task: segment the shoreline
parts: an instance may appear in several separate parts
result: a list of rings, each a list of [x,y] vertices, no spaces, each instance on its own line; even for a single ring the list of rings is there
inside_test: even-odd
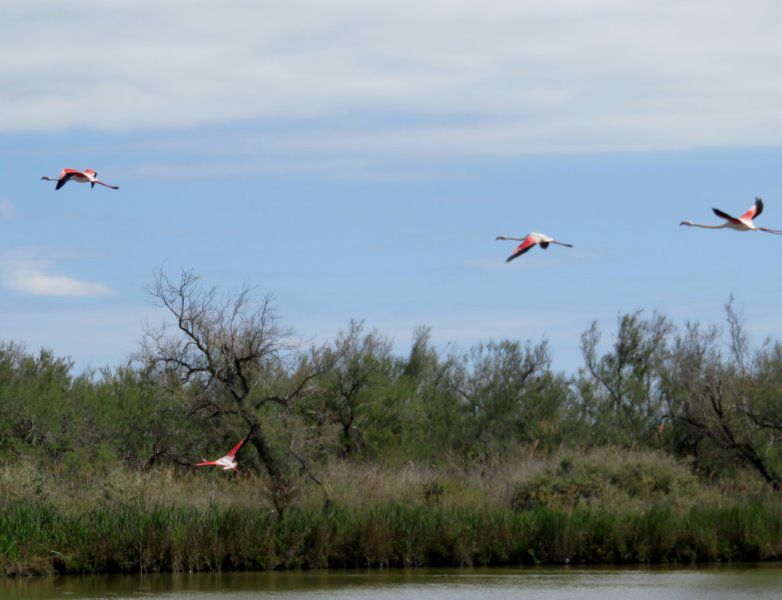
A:
[[[323,577],[336,579],[363,576],[380,580],[415,578],[433,575],[506,575],[580,572],[589,573],[624,573],[643,572],[656,573],[741,571],[771,569],[782,569],[782,558],[748,561],[677,563],[591,563],[543,564],[434,567],[428,566],[331,568],[254,570],[188,571],[68,573],[57,572],[44,574],[9,575],[0,578],[0,582],[37,582],[61,580],[97,579],[113,580],[117,578],[170,578],[176,580],[186,580],[192,578],[215,579],[240,579],[248,577],[267,576],[272,579],[313,578]]]

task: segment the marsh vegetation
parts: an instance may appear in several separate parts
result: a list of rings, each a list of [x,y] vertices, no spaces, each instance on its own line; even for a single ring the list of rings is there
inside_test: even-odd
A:
[[[583,367],[574,375],[553,371],[547,341],[495,340],[443,355],[433,347],[426,327],[415,331],[409,353],[396,355],[388,338],[353,321],[329,345],[301,347],[279,321],[269,297],[257,302],[248,291],[225,297],[186,271],[173,281],[160,274],[149,291],[172,316],[165,328],[147,331],[138,352],[127,365],[76,374],[69,360],[7,342],[0,345],[0,569],[6,575],[22,573],[307,568],[325,567],[503,565],[542,563],[680,562],[782,559],[782,344],[772,340],[752,349],[731,303],[724,327],[691,323],[678,327],[661,314],[620,314],[613,338],[604,340],[597,324],[587,325],[582,338]],[[243,472],[195,471],[191,465],[204,457],[223,453],[249,432],[249,442],[238,459]]]

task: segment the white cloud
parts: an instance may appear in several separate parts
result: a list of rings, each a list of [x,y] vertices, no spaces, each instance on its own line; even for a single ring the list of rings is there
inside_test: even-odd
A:
[[[0,258],[0,277],[4,288],[15,293],[35,296],[54,297],[87,297],[104,296],[110,293],[109,288],[102,284],[48,272],[51,266],[52,260],[14,255],[10,253]]]
[[[15,213],[13,205],[10,200],[6,199],[0,199],[0,221],[11,221],[15,217]]]
[[[73,297],[98,296],[107,294],[109,290],[105,285],[77,279],[61,275],[53,275],[28,267],[22,267],[11,270],[5,277],[5,287],[14,292],[38,296]]]
[[[4,4],[4,34],[0,40],[0,53],[15,58],[0,65],[0,132],[91,127],[112,130],[198,126],[240,120],[271,119],[276,129],[263,144],[313,161],[324,154],[364,157],[366,152],[447,156],[674,149],[715,146],[779,144],[782,139],[782,83],[775,75],[782,53],[782,39],[777,34],[782,5],[766,0],[704,2],[700,0],[536,0],[527,2],[462,0],[375,2],[353,0],[233,1],[229,7],[215,2],[174,0],[159,2],[81,0],[69,3],[10,0]],[[301,134],[301,126],[321,117],[343,122],[329,131]]]

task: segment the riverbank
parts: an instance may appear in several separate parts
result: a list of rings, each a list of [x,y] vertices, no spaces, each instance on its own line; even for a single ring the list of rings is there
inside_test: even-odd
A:
[[[282,514],[272,508],[263,477],[231,477],[221,472],[179,473],[169,468],[145,473],[114,470],[102,476],[65,476],[14,467],[0,469],[0,569],[5,575],[76,573],[301,569],[427,566],[501,566],[535,564],[675,563],[782,560],[782,503],[778,496],[751,482],[728,488],[705,487],[684,466],[656,453],[629,453],[606,449],[581,458],[564,454],[546,459],[525,458],[505,465],[483,465],[469,469],[406,466],[398,468],[335,463],[324,473],[324,486],[303,483]]]

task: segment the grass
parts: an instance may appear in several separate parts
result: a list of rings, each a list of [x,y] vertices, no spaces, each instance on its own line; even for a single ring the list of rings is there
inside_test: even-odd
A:
[[[164,469],[143,473],[117,469],[100,476],[46,473],[22,466],[0,468],[0,570],[4,574],[249,570],[340,567],[469,566],[557,563],[637,563],[782,559],[782,501],[751,482],[739,490],[705,487],[683,466],[659,454],[603,451],[580,457],[562,455],[545,459],[523,458],[500,465],[482,465],[469,469],[408,466],[397,469],[336,463],[325,470],[328,494],[319,487],[302,483],[295,502],[281,515],[272,510],[263,477],[226,478],[222,472],[186,474]]]

